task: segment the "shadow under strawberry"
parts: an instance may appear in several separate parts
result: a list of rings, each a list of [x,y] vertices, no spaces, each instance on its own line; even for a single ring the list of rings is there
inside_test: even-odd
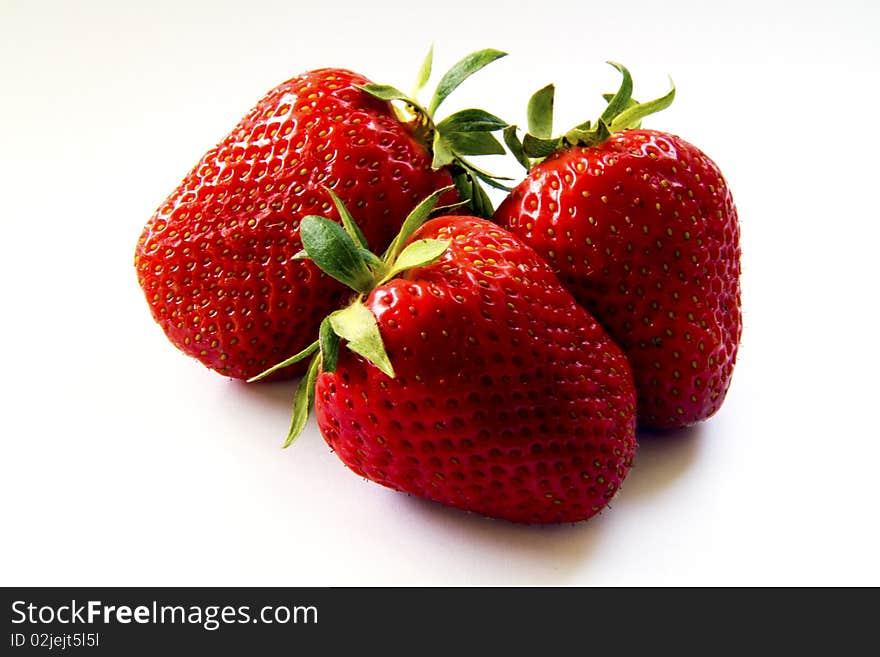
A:
[[[514,550],[554,559],[558,558],[558,551],[540,540],[536,543],[527,538],[534,527],[539,527],[541,536],[553,537],[553,541],[563,541],[563,551],[567,556],[570,549],[572,559],[577,553],[582,558],[593,549],[595,541],[594,529],[582,534],[584,528],[598,526],[607,513],[601,513],[589,523],[573,523],[554,525],[520,525],[498,521],[473,513],[463,513],[457,509],[408,494],[402,503],[404,509],[419,520],[426,519],[445,527],[452,534],[468,534],[468,540],[504,545],[511,542],[517,545]],[[645,500],[657,496],[680,480],[691,468],[698,458],[704,439],[708,432],[705,425],[701,424],[676,430],[664,431],[637,429],[638,446],[631,472],[623,484],[619,496],[610,504],[609,508],[620,502]],[[284,417],[290,416],[290,399],[298,384],[298,379],[264,383],[257,386],[232,381],[236,393],[252,399],[257,409]],[[266,435],[265,440],[276,441],[276,434]]]
[[[396,504],[407,513],[407,523],[421,532],[428,531],[436,532],[438,526],[451,545],[467,546],[460,549],[465,553],[488,553],[502,555],[510,565],[509,583],[524,585],[533,583],[565,585],[599,547],[609,514],[604,511],[587,522],[530,525],[505,522],[474,513],[464,512],[440,503],[410,495],[406,496],[394,495],[389,490],[389,497],[404,498]],[[465,573],[467,583],[456,579],[456,583],[478,584],[485,583],[479,575]]]
[[[632,470],[621,491],[621,499],[637,501],[658,495],[665,489],[669,488],[689,470],[698,456],[706,430],[705,425],[701,424],[674,430],[664,431],[637,429],[638,446]]]

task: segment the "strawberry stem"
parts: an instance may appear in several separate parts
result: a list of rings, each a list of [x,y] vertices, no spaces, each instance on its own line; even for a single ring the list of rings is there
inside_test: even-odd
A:
[[[463,199],[467,201],[473,213],[488,219],[494,213],[491,201],[480,183],[508,191],[507,187],[497,181],[506,179],[476,168],[466,157],[472,156],[504,154],[504,147],[491,133],[507,128],[507,122],[483,110],[467,109],[456,112],[439,122],[435,122],[436,111],[452,92],[468,78],[492,62],[507,55],[500,50],[486,49],[469,54],[458,62],[443,75],[434,92],[427,109],[415,98],[430,78],[433,64],[433,45],[422,63],[412,95],[407,95],[390,85],[368,84],[357,87],[378,98],[391,103],[400,120],[408,125],[415,136],[432,155],[432,168],[437,169],[447,167],[455,180],[456,188]]]
[[[315,355],[310,362],[307,372],[298,385],[294,398],[292,419],[283,448],[288,448],[301,433],[307,423],[309,411],[314,401],[315,384],[321,359],[321,355]]]
[[[307,375],[301,380],[295,395],[292,421],[284,447],[289,446],[304,429],[314,396],[314,388],[318,373],[335,371],[338,360],[338,351],[343,341],[348,349],[360,355],[389,377],[394,378],[395,372],[387,353],[376,319],[364,303],[365,297],[376,287],[410,269],[428,264],[440,258],[449,246],[449,241],[428,239],[407,243],[415,231],[425,223],[435,209],[440,197],[451,190],[451,186],[436,191],[416,206],[404,221],[398,234],[381,258],[367,250],[363,235],[343,202],[330,189],[326,190],[334,203],[343,225],[338,224],[324,217],[310,215],[302,219],[300,233],[304,249],[296,256],[310,258],[324,272],[350,287],[357,295],[350,305],[325,317],[320,324],[318,339],[302,350],[247,381],[254,382],[312,355]]]
[[[504,135],[506,144],[516,159],[528,170],[554,152],[574,147],[595,146],[608,139],[613,133],[638,127],[644,117],[669,107],[675,98],[675,87],[670,78],[671,89],[666,95],[641,104],[632,98],[633,82],[631,75],[626,67],[616,62],[607,62],[622,74],[621,85],[616,93],[602,95],[608,104],[599,118],[594,122],[589,121],[582,123],[560,136],[551,137],[553,102],[552,84],[542,88],[531,97],[528,108],[529,130],[520,141],[513,126],[506,128]]]

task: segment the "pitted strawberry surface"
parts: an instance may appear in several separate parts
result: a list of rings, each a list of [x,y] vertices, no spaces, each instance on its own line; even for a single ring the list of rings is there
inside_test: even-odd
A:
[[[293,78],[270,91],[225,139],[207,153],[148,221],[137,247],[135,265],[153,316],[176,346],[224,375],[246,379],[308,343],[322,318],[349,296],[344,288],[307,261],[291,258],[300,250],[299,223],[303,216],[316,213],[334,216],[334,209],[324,187],[332,189],[360,216],[360,227],[372,248],[383,249],[396,233],[404,216],[426,195],[452,182],[447,170],[432,171],[430,152],[395,115],[390,104],[355,87],[370,82],[360,75],[340,69],[321,69]],[[296,374],[293,367],[282,374]]]
[[[608,62],[623,75],[618,92],[603,95],[609,104],[597,120],[584,122],[558,137],[551,137],[554,89],[551,84],[532,95],[528,107],[529,132],[520,140],[513,125],[505,130],[505,142],[529,174],[498,207],[494,221],[520,236],[548,262],[568,290],[589,310],[623,349],[632,366],[638,392],[639,426],[664,430],[684,427],[708,418],[720,408],[730,385],[742,331],[740,291],[740,232],[738,215],[730,190],[717,165],[699,149],[676,135],[640,128],[642,119],[671,105],[676,89],[659,98],[641,104],[632,98],[633,80],[624,65]]]
[[[531,173],[498,210],[497,221],[519,235],[545,257],[569,290],[604,326],[629,357],[637,380],[640,412],[646,424],[660,428],[687,424],[715,413],[729,386],[741,330],[739,274],[740,270],[739,229],[735,206],[725,181],[716,165],[699,150],[676,136],[649,130],[629,130],[613,134],[598,147],[577,147],[552,154]]]
[[[583,308],[564,290],[546,264],[510,233],[478,218],[444,217],[427,222],[411,239],[448,239],[451,245],[438,261],[412,270],[374,289],[364,303],[375,316],[396,375],[392,379],[349,350],[341,350],[335,372],[318,374],[315,398],[319,426],[328,443],[352,470],[383,485],[491,516],[529,523],[576,521],[595,515],[614,496],[631,465],[635,447],[634,424],[635,399],[629,366],[619,350]]]

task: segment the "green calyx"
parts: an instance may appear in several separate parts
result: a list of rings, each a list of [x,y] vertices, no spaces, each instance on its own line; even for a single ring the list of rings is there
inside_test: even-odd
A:
[[[439,198],[454,188],[450,186],[436,191],[422,202],[407,216],[398,234],[381,257],[370,252],[365,238],[342,201],[332,190],[325,188],[338,212],[342,225],[324,217],[309,214],[300,223],[300,234],[304,249],[296,254],[295,258],[310,258],[322,271],[351,288],[357,294],[351,304],[328,315],[320,324],[318,338],[301,351],[247,381],[252,382],[262,379],[279,370],[311,357],[307,373],[298,386],[295,396],[292,421],[284,447],[289,446],[304,429],[313,400],[318,371],[334,372],[338,361],[339,349],[342,344],[374,365],[386,376],[394,379],[395,373],[386,351],[376,319],[363,301],[373,289],[410,269],[428,264],[440,258],[449,246],[449,240],[423,239],[406,244],[409,239],[435,210],[446,210],[450,207],[436,208]]]
[[[641,103],[632,98],[633,82],[631,75],[626,66],[613,62],[607,62],[622,74],[620,89],[614,94],[602,94],[608,105],[596,122],[588,121],[576,126],[561,136],[552,137],[553,107],[555,90],[552,84],[537,91],[530,99],[527,111],[528,131],[520,141],[515,126],[506,126],[503,134],[506,145],[515,158],[528,170],[554,152],[577,146],[595,146],[605,141],[615,132],[640,127],[642,118],[667,108],[674,101],[675,87],[670,79],[671,89],[666,95],[647,102]]]
[[[493,210],[492,203],[481,184],[507,191],[511,189],[500,181],[510,181],[508,177],[494,175],[474,165],[467,157],[485,155],[501,155],[505,153],[503,146],[492,133],[507,128],[507,122],[483,110],[467,109],[456,112],[439,121],[434,118],[437,110],[450,94],[469,77],[506,53],[493,49],[481,50],[467,55],[442,76],[427,106],[421,104],[416,98],[431,77],[433,65],[433,45],[421,65],[412,93],[406,94],[389,85],[372,84],[362,85],[360,89],[378,98],[392,103],[399,119],[408,125],[416,137],[433,153],[433,169],[448,168],[461,198],[465,199],[474,213],[485,218],[491,217]]]

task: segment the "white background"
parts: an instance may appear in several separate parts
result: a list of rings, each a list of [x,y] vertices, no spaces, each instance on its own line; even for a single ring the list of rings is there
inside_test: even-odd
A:
[[[877,2],[533,2],[247,2],[53,3],[0,0],[0,253],[2,376],[0,483],[0,583],[5,585],[720,584],[880,584],[878,381],[878,89],[880,10]],[[386,490],[346,471],[311,424],[293,449],[281,451],[294,383],[251,386],[225,379],[175,351],[151,319],[131,264],[142,224],[204,151],[218,141],[267,89],[301,71],[324,66],[351,67],[378,81],[407,88],[430,41],[437,41],[437,71],[474,49],[492,46],[512,53],[460,88],[445,111],[475,104],[522,124],[526,99],[539,86],[556,81],[558,129],[599,114],[599,92],[615,90],[619,76],[603,61],[620,60],[634,71],[637,99],[662,95],[672,74],[679,92],[674,106],[645,124],[680,134],[717,160],[733,189],[742,221],[745,334],[730,396],[717,416],[690,432],[643,440],[635,467],[609,511],[586,523],[548,528],[522,527],[476,517]]]

